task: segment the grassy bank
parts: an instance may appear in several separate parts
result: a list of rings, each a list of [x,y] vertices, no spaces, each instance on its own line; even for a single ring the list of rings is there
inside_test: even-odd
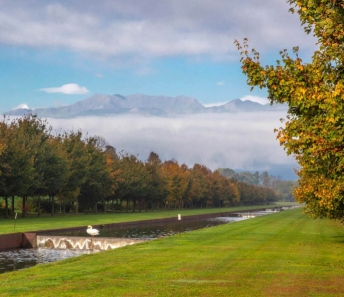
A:
[[[0,275],[0,296],[140,296],[297,296],[342,296],[344,292],[344,228],[339,222],[325,220],[313,220],[302,214],[300,208],[263,217],[191,232],[106,252],[78,257],[64,261],[40,266],[17,272]]]
[[[165,210],[151,211],[147,212],[125,213],[89,214],[78,214],[80,215],[69,214],[65,216],[59,215],[53,217],[47,216],[39,217],[29,217],[22,219],[19,215],[17,219],[15,230],[14,229],[14,218],[6,219],[0,219],[0,234],[31,231],[73,227],[92,225],[99,225],[112,223],[134,221],[175,217],[176,217],[179,212],[182,216],[224,212],[235,211],[246,209],[250,209],[268,207],[272,207],[265,205],[262,206],[219,208],[185,209]],[[286,205],[290,205],[293,203],[283,203]],[[284,204],[279,202],[278,206]]]

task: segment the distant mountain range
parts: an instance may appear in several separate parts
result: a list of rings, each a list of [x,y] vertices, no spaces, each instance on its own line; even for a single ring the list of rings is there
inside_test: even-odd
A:
[[[283,105],[276,105],[270,106],[269,104],[263,105],[248,100],[244,101],[237,99],[220,106],[205,107],[196,98],[181,96],[176,97],[156,96],[151,96],[139,94],[124,96],[118,94],[112,95],[107,95],[97,94],[83,100],[67,106],[57,107],[31,109],[25,108],[18,108],[4,113],[4,115],[21,116],[25,114],[31,113],[40,117],[61,118],[71,118],[83,116],[109,116],[123,114],[136,114],[162,116],[167,116],[181,114],[218,113],[258,112],[261,111],[278,111],[287,110],[287,107]]]

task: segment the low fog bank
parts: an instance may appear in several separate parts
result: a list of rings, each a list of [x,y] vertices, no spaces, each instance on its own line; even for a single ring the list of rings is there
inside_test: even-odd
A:
[[[190,115],[166,118],[158,117],[150,117],[138,115],[123,115],[112,117],[83,117],[72,119],[48,119],[54,130],[61,129],[66,131],[80,129],[85,134],[103,136],[107,143],[115,147],[118,153],[122,150],[139,156],[142,160],[146,159],[151,151],[157,152],[162,160],[174,159],[189,166],[199,163],[203,164],[213,170],[219,167],[226,167],[242,171],[267,171],[271,174],[287,179],[297,179],[292,169],[296,167],[296,162],[292,157],[288,157],[276,139],[276,135],[272,130],[281,126],[279,119],[285,117],[285,112],[259,112],[255,113],[243,113],[233,114],[229,113],[219,114],[204,114]]]

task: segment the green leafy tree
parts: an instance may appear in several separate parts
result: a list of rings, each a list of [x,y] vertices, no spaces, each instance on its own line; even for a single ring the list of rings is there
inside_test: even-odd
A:
[[[130,203],[132,203],[132,210],[134,213],[137,205],[138,205],[141,212],[141,204],[146,198],[149,192],[149,174],[145,167],[144,163],[135,156],[127,153],[122,153],[120,156],[120,161],[119,161],[117,169],[119,169],[118,182],[118,188],[117,195],[121,201],[126,201],[126,211],[128,212]]]
[[[80,202],[87,211],[93,205],[96,214],[98,210],[98,202],[102,202],[103,211],[106,211],[105,205],[106,197],[111,194],[110,175],[110,171],[107,165],[106,160],[106,156],[103,151],[103,146],[104,140],[98,137],[88,137],[86,140],[86,152],[88,157],[87,170],[85,181],[81,187],[80,192],[80,198],[82,199]]]
[[[58,137],[50,137],[47,143],[47,147],[45,157],[46,166],[44,172],[44,180],[47,193],[51,200],[51,216],[54,216],[55,210],[55,197],[63,190],[67,183],[69,172],[69,168],[68,157],[66,151],[64,150],[61,137],[57,136]]]
[[[9,192],[6,184],[9,168],[9,164],[7,158],[6,160],[7,150],[7,143],[6,145],[8,138],[8,127],[6,123],[4,122],[0,122],[0,196],[4,197],[5,203],[5,218],[9,217],[8,216],[9,211],[8,202],[8,198]]]
[[[27,197],[33,193],[33,189],[37,187],[41,180],[36,167],[36,162],[40,151],[40,147],[43,140],[48,132],[47,129],[46,122],[32,115],[27,115],[25,116],[11,121],[7,118],[4,119],[1,125],[5,134],[6,152],[1,156],[4,160],[0,162],[6,169],[2,177],[2,190],[7,198],[7,196],[12,196],[12,208],[14,208],[14,196],[18,196],[22,197],[22,216],[25,217],[26,211],[26,205]],[[8,128],[3,128],[5,124]]]
[[[88,153],[86,149],[86,144],[84,140],[81,131],[75,132],[71,131],[69,134],[65,132],[62,138],[62,143],[63,149],[66,153],[68,164],[69,171],[65,186],[64,186],[59,195],[61,200],[62,200],[64,212],[65,212],[65,205],[66,199],[70,202],[75,203],[75,213],[78,214],[78,198],[80,194],[80,190],[86,179],[88,167],[89,157]]]

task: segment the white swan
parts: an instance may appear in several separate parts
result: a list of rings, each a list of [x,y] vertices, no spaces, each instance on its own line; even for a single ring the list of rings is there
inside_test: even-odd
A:
[[[99,235],[99,230],[95,229],[93,229],[91,225],[89,225],[86,231],[88,234],[92,236]]]

